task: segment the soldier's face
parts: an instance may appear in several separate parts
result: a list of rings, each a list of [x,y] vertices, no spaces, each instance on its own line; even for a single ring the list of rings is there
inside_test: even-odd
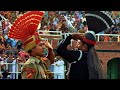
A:
[[[44,54],[45,45],[43,41],[40,41],[34,49],[35,54],[38,56],[43,56]]]
[[[79,50],[85,51],[89,50],[88,49],[87,45],[82,42],[79,40],[78,41],[77,46]]]
[[[79,40],[78,39],[76,47],[81,50],[83,46],[83,43]]]

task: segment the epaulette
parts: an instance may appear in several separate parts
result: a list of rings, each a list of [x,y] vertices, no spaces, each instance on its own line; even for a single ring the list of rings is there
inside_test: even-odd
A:
[[[28,59],[25,63],[25,65],[33,63],[35,63],[35,60],[33,59]]]
[[[22,68],[22,69],[27,67],[30,66],[31,68],[31,65],[35,63],[35,60],[30,58],[30,59],[27,60]]]

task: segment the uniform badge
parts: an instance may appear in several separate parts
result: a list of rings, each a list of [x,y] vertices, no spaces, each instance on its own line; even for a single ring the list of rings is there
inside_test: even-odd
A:
[[[32,77],[32,73],[31,72],[27,72],[27,76],[25,76],[29,79],[33,78]]]

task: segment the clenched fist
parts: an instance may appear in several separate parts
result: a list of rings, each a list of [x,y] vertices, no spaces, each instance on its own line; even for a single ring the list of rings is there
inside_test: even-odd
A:
[[[81,40],[85,37],[84,36],[83,34],[72,34],[72,39],[77,40],[77,39]]]
[[[49,42],[48,41],[44,41],[45,46],[48,48],[53,49],[53,48]]]

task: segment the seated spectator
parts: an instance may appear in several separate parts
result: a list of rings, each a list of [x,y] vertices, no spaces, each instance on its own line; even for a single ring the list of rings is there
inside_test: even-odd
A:
[[[109,36],[104,36],[104,42],[108,42],[109,40]]]
[[[2,79],[7,79],[8,75],[10,75],[9,70],[5,70],[2,74]]]
[[[9,37],[8,39],[6,39],[7,44],[9,44],[11,46],[12,41],[11,40]]]
[[[16,47],[17,43],[17,40],[13,39],[11,39],[11,45],[12,47]]]
[[[52,26],[49,31],[56,31],[56,26],[52,24]],[[52,32],[50,32],[50,34],[55,34]]]
[[[108,42],[109,41],[109,37],[110,36],[106,35],[104,37],[104,42]],[[108,31],[103,32],[106,34],[107,34],[110,32]]]
[[[19,52],[21,48],[22,50],[22,45],[23,45],[21,41],[20,42],[18,39],[17,44],[16,46],[18,50]]]

